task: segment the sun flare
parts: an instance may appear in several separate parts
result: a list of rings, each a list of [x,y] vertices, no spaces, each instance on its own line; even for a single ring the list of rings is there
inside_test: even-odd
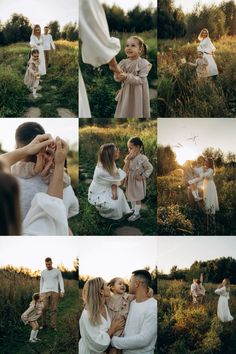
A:
[[[182,165],[188,160],[195,160],[200,154],[200,153],[197,148],[198,147],[191,147],[187,146],[182,148],[175,148],[174,151],[176,155],[176,159],[179,164]]]

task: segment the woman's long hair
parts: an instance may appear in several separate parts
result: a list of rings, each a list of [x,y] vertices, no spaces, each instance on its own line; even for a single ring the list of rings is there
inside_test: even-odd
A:
[[[226,289],[229,293],[230,289],[230,282],[228,278],[226,278],[222,281],[222,285],[225,286]]]
[[[37,27],[40,29],[40,37],[41,35],[41,28],[39,24],[35,24],[37,25],[34,25],[33,29],[32,34],[35,35],[35,31]]]
[[[115,165],[114,155],[116,147],[115,144],[111,143],[107,143],[109,144],[104,144],[100,147],[98,155],[98,161],[97,163],[102,165],[102,166],[110,175],[114,177],[116,175],[117,171],[116,164]]]
[[[82,294],[82,297],[85,304],[85,305],[87,312],[88,310],[90,323],[95,326],[101,324],[101,319],[100,308],[102,304],[102,296],[100,292],[104,287],[105,283],[105,282],[102,278],[98,277],[93,279],[88,280],[84,286]]]
[[[206,161],[207,167],[212,169],[213,171],[214,172],[215,172],[215,168],[214,161],[212,158],[208,158]]]
[[[209,37],[209,32],[207,28],[203,28],[199,34],[198,36],[198,40],[201,41],[204,37],[202,35],[203,32],[207,32],[207,37]]]
[[[0,164],[0,235],[11,236],[17,236],[21,234],[21,221],[20,212],[19,191],[19,187],[16,178],[9,174],[4,172],[2,164]]]

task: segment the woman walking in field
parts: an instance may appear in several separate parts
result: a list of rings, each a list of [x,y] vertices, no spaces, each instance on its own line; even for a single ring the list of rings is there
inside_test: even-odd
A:
[[[43,42],[43,37],[41,33],[41,29],[39,25],[35,25],[33,29],[32,36],[31,34],[30,41],[30,47],[33,49],[38,49],[39,53],[39,75],[41,76],[46,74],[46,67]]]
[[[220,296],[218,301],[217,310],[217,315],[220,321],[223,322],[229,322],[233,320],[233,317],[231,316],[228,304],[230,288],[230,280],[225,278],[215,291],[216,294]]]
[[[218,70],[217,65],[214,58],[214,53],[216,50],[215,46],[213,45],[209,36],[209,32],[207,28],[203,28],[200,33],[197,39],[201,42],[200,43],[197,49],[198,52],[202,52],[203,54],[203,58],[206,58],[208,63],[207,70],[207,77],[217,77],[218,73]]]

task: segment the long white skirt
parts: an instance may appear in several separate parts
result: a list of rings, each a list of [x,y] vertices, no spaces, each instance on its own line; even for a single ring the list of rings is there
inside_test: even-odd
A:
[[[79,71],[79,118],[91,118],[91,114],[89,104],[86,90],[83,78],[80,69]]]
[[[203,195],[205,206],[205,210],[207,214],[215,214],[219,209],[218,197],[216,188],[215,184],[213,180],[209,180],[205,179],[203,185]]]
[[[207,59],[208,63],[208,68],[207,66],[208,72],[208,77],[214,76],[219,74],[218,70],[217,65],[213,56],[214,55],[204,53],[203,56],[203,57]]]
[[[224,296],[220,296],[219,300],[218,301],[217,311],[217,315],[220,321],[223,322],[229,322],[233,320],[233,317],[231,316],[228,304],[228,298]]]

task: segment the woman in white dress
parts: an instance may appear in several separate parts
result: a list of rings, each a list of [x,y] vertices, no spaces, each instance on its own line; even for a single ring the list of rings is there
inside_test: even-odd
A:
[[[199,46],[197,47],[197,51],[199,51],[203,52],[203,57],[207,59],[208,63],[208,75],[206,76],[211,77],[216,77],[218,74],[218,70],[217,65],[214,58],[214,53],[216,49],[214,45],[213,45],[209,36],[209,31],[205,28],[203,28],[200,33],[198,37],[198,39],[200,42]]]
[[[216,186],[214,182],[214,163],[212,158],[208,158],[205,163],[205,169],[203,173],[199,177],[192,179],[187,182],[191,185],[200,181],[203,180],[203,198],[205,211],[207,215],[215,215],[216,211],[219,211],[219,205],[217,191]]]
[[[44,52],[43,41],[43,37],[41,33],[41,29],[39,25],[35,25],[33,29],[32,36],[31,34],[30,41],[30,46],[32,49],[35,48],[39,50],[39,75],[42,76],[46,74],[46,65]]]
[[[218,287],[215,291],[216,294],[220,296],[218,301],[217,310],[217,315],[220,321],[223,322],[229,322],[233,320],[233,317],[231,316],[228,304],[230,288],[230,283],[229,279],[224,279],[223,281]]]
[[[87,281],[83,289],[83,293],[82,295],[85,306],[80,319],[79,324],[81,338],[79,341],[79,354],[105,354],[106,350],[110,344],[111,338],[115,332],[124,328],[125,323],[124,319],[120,319],[111,321],[105,301],[110,297],[110,290],[105,281],[101,278],[95,278]]]
[[[55,163],[55,168],[49,184],[47,193],[37,193],[32,201],[30,209],[23,222],[23,226],[21,224],[19,194],[19,187],[16,178],[9,174],[10,167],[18,161],[23,159],[30,155],[36,154],[53,142],[49,134],[37,135],[34,140],[29,144],[23,147],[8,153],[2,154],[0,157],[1,166],[0,171],[0,213],[1,217],[0,222],[0,235],[10,236],[27,235],[36,235],[40,236],[45,235],[53,235],[62,236],[68,235],[68,230],[67,213],[66,208],[62,200],[63,194],[63,186],[64,164],[68,148],[67,144],[58,137],[56,141],[56,150],[54,159]]]
[[[89,188],[88,195],[88,200],[90,204],[94,205],[99,212],[99,214],[105,218],[116,220],[121,219],[125,215],[131,213],[131,210],[125,197],[123,190],[119,186],[127,175],[123,170],[117,168],[115,162],[119,157],[119,151],[114,144],[105,144],[100,147],[98,156],[98,160],[96,168],[94,173],[93,180]]]
[[[119,74],[121,71],[116,61],[115,56],[120,52],[120,43],[119,39],[110,36],[107,22],[104,10],[99,0],[79,0],[79,32],[82,43],[82,58],[83,62],[98,67],[104,64],[109,64],[110,69]],[[84,81],[79,70],[79,118],[90,118],[91,114]]]

